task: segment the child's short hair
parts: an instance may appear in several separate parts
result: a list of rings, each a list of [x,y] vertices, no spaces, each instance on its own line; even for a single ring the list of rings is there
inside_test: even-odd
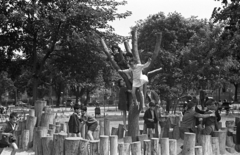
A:
[[[18,114],[16,112],[12,112],[9,117],[11,118],[9,119],[15,118],[13,117],[18,117]]]
[[[75,109],[73,110],[76,110],[81,109],[81,105],[77,104],[75,104],[73,108]]]
[[[155,107],[155,104],[152,102],[150,102],[149,105],[149,107]]]
[[[86,106],[82,106],[81,109],[81,110],[86,111],[87,111],[87,107]]]

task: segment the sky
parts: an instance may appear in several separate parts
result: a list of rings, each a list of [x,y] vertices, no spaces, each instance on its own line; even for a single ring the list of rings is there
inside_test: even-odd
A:
[[[218,1],[212,0],[127,0],[127,4],[123,6],[118,7],[118,11],[119,13],[124,12],[127,10],[132,12],[132,16],[125,18],[127,19],[118,19],[113,22],[109,23],[115,28],[115,33],[116,33],[123,36],[129,36],[130,34],[130,27],[135,25],[135,22],[141,19],[143,20],[145,19],[150,15],[157,14],[158,12],[162,12],[166,15],[167,15],[172,12],[176,12],[181,13],[183,17],[188,18],[192,16],[196,16],[200,19],[204,18],[209,19],[210,19],[213,10],[215,6],[219,6],[222,4]]]

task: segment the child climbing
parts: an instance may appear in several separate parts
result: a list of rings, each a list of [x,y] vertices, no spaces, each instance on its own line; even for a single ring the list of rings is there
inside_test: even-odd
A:
[[[140,92],[140,101],[142,101],[143,105],[145,105],[144,101],[143,86],[144,84],[148,82],[148,78],[147,76],[142,74],[143,69],[149,66],[151,61],[151,58],[149,58],[148,62],[144,64],[140,64],[135,60],[130,60],[129,63],[129,67],[131,68],[123,70],[119,70],[119,72],[123,72],[126,73],[132,72],[133,76],[132,92],[133,100],[136,106],[138,104],[136,96],[136,89],[139,88]]]

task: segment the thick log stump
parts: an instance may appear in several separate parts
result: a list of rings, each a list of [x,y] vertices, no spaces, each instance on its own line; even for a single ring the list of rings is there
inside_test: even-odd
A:
[[[45,136],[47,137],[42,137],[41,140],[43,152],[43,155],[52,155],[53,147],[53,137],[51,136]]]
[[[47,128],[45,127],[37,127],[35,131],[34,138],[35,154],[36,155],[43,155],[42,145],[41,142],[41,138],[47,136]]]
[[[100,136],[100,155],[109,155],[109,136]]]
[[[110,155],[117,155],[118,151],[118,136],[116,135],[111,135],[110,138]]]
[[[79,154],[82,155],[88,155],[88,149],[89,141],[84,139],[81,139],[79,145]]]
[[[64,155],[64,141],[67,136],[67,134],[65,133],[56,133],[54,134],[53,135],[53,146],[54,144],[53,151],[53,155]]]
[[[161,154],[165,155],[169,155],[169,139],[167,138],[161,138],[160,141],[160,145],[161,149],[159,150],[161,150]]]
[[[118,135],[118,128],[112,127],[111,135]]]
[[[123,138],[124,143],[132,143],[132,137],[131,136],[127,136]]]
[[[211,136],[209,135],[202,135],[202,141],[203,155],[212,155],[213,153],[212,149]]]
[[[34,129],[37,122],[37,117],[31,116],[27,116],[26,127],[27,130],[29,130],[29,146],[27,147],[31,148],[33,145],[33,141]]]
[[[77,137],[67,137],[66,139],[65,137],[64,144],[64,149],[63,149],[65,153],[65,155],[76,155],[80,154],[79,152],[80,140],[83,138]],[[54,149],[56,149],[55,146]]]
[[[35,102],[35,107],[34,105],[35,111],[35,115],[37,118],[37,125],[40,125],[40,122],[43,109],[46,105],[46,101],[42,101],[38,100]]]
[[[130,155],[130,143],[119,143],[118,145],[118,149],[119,155]]]
[[[21,138],[22,136],[21,140],[22,144],[21,143],[22,147],[20,147],[24,150],[27,150],[29,146],[29,130],[23,130],[22,133]]]
[[[219,142],[220,154],[225,154],[226,148],[226,130],[221,130],[219,131],[214,131],[213,133],[213,137],[218,137],[219,138]]]
[[[40,126],[47,127],[49,127],[49,124],[53,124],[54,122],[55,117],[54,113],[48,113],[44,112],[46,113],[42,113],[41,117]]]
[[[159,139],[157,138],[152,138],[151,141],[151,154],[154,155],[158,155],[160,151],[159,146]]]
[[[226,139],[226,146],[231,147],[233,147],[234,149],[235,145],[233,141],[233,136],[227,136]]]
[[[99,123],[100,127],[100,131],[99,136],[104,135],[104,120],[100,120]]]
[[[81,129],[81,135],[83,139],[86,139],[86,124],[84,124],[86,123],[82,124],[82,129],[81,127],[82,131]]]
[[[195,155],[195,149],[196,139],[196,135],[193,133],[191,133],[185,132],[184,136],[183,149],[183,155]]]
[[[213,155],[220,155],[219,141],[218,137],[212,137],[211,139],[212,143],[212,147]]]
[[[151,151],[152,153],[151,148],[151,140],[144,140],[143,143],[144,147],[143,152],[144,150],[144,155],[151,155]]]
[[[131,155],[141,155],[141,143],[138,141],[136,142],[131,143]]]
[[[104,120],[104,135],[105,135],[109,136],[110,134],[110,120],[106,118]]]
[[[177,155],[177,140],[175,139],[169,139],[169,155]]]
[[[137,140],[141,142],[141,149],[144,149],[144,140],[147,140],[148,139],[148,135],[146,134],[141,134],[143,135],[138,135],[137,138]]]
[[[203,155],[202,146],[196,146],[195,149],[195,155]]]
[[[99,140],[93,140],[95,141],[90,141],[90,155],[99,155],[100,150],[99,147]]]

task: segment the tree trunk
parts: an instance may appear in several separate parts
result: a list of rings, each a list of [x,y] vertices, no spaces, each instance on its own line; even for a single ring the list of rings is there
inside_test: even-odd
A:
[[[134,106],[132,101],[132,99],[130,103],[129,101],[130,105],[129,111],[128,122],[128,133],[131,137],[132,135],[133,141],[135,141],[137,136],[138,136],[139,130],[139,112],[140,112],[137,106]]]
[[[237,101],[238,100],[237,96],[238,98],[238,84],[234,84],[235,88],[235,90],[234,101]]]
[[[84,102],[85,107],[87,104],[88,102],[89,104],[90,98],[90,90],[88,88],[86,91],[86,100]]]
[[[38,97],[37,98],[38,94],[37,91],[38,83],[38,79],[34,77],[33,80],[33,106],[34,104]]]

